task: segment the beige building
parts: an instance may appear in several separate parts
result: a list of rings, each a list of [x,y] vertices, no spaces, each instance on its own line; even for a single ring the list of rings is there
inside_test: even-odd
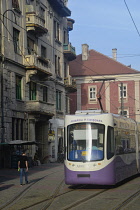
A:
[[[69,112],[69,99],[67,94],[76,90],[75,86],[69,74],[69,61],[76,59],[75,49],[69,41],[69,31],[73,29],[74,20],[69,18],[71,12],[67,6],[67,0],[22,0],[24,1],[16,0],[9,1],[3,0],[0,3],[1,22],[0,27],[0,112],[0,167],[15,167],[17,156],[23,148],[28,149],[28,154],[33,160],[36,152],[40,162],[45,162],[46,160],[55,161],[57,160],[59,138],[63,136],[64,115]]]

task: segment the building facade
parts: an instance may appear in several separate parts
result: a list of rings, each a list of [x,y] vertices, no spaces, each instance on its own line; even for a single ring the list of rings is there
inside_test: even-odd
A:
[[[140,72],[136,70],[131,68],[130,66],[126,66],[117,61],[117,49],[112,49],[112,53],[113,57],[111,58],[104,55],[94,50],[89,50],[89,46],[86,44],[82,44],[82,54],[78,55],[76,59],[70,63],[70,74],[76,81],[77,88],[77,92],[71,94],[71,113],[73,114],[77,110],[103,109],[104,112],[108,112],[118,114],[122,114],[127,117],[133,118],[137,121],[140,121]]]
[[[10,1],[6,0],[2,0],[0,3],[1,22],[0,31],[0,69],[1,75],[0,92],[1,108],[0,123],[1,132],[0,139],[0,167],[11,167],[11,157],[20,153],[20,151],[23,147],[28,150],[28,154],[33,160],[36,153],[38,159],[42,162],[48,161],[49,156],[51,161],[57,161],[58,145],[58,137],[63,137],[63,127],[64,117],[66,113],[69,113],[69,102],[68,93],[75,91],[76,88],[69,74],[69,61],[70,61],[76,58],[75,49],[69,41],[69,31],[73,29],[74,20],[67,17],[71,16],[71,12],[67,6],[68,1],[60,0],[23,0],[25,1],[14,0]]]

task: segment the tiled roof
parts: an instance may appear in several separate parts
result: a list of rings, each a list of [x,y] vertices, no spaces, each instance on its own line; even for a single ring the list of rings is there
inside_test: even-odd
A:
[[[135,74],[140,73],[140,72],[136,70],[126,66],[115,60],[114,59],[104,55],[94,50],[89,50],[89,55],[88,60],[84,61],[82,61],[82,54],[78,55],[76,59],[70,62],[70,75],[73,76],[95,76],[108,75],[112,75],[131,74]]]

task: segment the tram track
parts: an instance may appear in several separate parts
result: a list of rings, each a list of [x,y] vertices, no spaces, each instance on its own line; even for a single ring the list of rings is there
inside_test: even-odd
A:
[[[83,203],[88,201],[103,193],[109,190],[110,189],[103,189],[105,190],[100,190],[102,191],[95,193],[97,194],[93,194],[89,196],[84,197],[86,198],[81,199],[76,202],[75,202],[72,204],[63,208],[63,210],[69,210],[73,208],[74,207],[76,207],[82,204]]]
[[[76,190],[77,189],[79,189],[83,187],[83,185],[81,185],[77,187],[73,188],[75,189],[71,189],[69,191],[62,193],[58,194],[63,183],[64,183],[64,179],[63,179],[55,190],[52,196],[48,197],[45,199],[41,201],[35,203],[29,206],[27,206],[20,210],[23,210],[31,208],[37,206],[38,204],[42,204],[42,203],[46,202],[40,210],[45,210],[53,203],[54,199],[55,199],[71,192]]]
[[[140,190],[138,191],[129,197],[116,207],[112,210],[123,210],[125,206],[126,207],[128,205],[140,195]]]
[[[48,177],[48,176],[52,176],[51,175],[56,173],[57,172],[62,170],[56,170],[58,171],[54,171],[49,173],[45,176],[44,176],[41,178],[40,178],[36,181],[28,185],[23,191],[19,193],[8,201],[0,206],[0,210],[9,209],[7,208],[11,206],[14,205],[14,202],[15,204],[18,200],[22,199],[23,196],[28,193],[29,190],[35,185],[42,180]]]

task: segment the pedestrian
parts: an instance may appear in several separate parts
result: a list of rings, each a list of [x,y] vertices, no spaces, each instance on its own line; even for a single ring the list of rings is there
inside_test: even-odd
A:
[[[23,183],[23,174],[25,177],[25,183],[28,184],[28,174],[27,176],[28,168],[28,159],[26,155],[26,151],[23,151],[22,154],[19,159],[18,164],[18,169],[20,172],[20,184],[22,187]]]

